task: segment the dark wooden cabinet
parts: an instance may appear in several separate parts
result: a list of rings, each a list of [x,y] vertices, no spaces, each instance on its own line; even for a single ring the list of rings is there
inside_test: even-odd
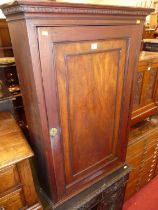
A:
[[[131,123],[132,125],[151,115],[156,113],[158,109],[158,104],[157,106],[158,98],[158,53],[152,52],[147,52],[143,51],[140,55],[138,68],[136,80],[135,85],[134,96],[133,105],[133,109]]]
[[[47,194],[56,206],[82,191],[124,165],[126,153],[127,142],[131,113],[131,107],[133,79],[139,56],[140,43],[145,17],[151,10],[147,9],[90,5],[61,3],[42,1],[44,2],[30,1],[25,2],[17,1],[15,3],[3,7],[3,11],[7,18],[21,85],[27,120],[32,141],[31,142],[35,152],[39,170],[40,183]]]
[[[99,175],[106,174],[114,168],[120,166],[124,163],[126,148],[121,146],[126,143],[125,141],[126,131],[123,126],[127,126],[128,112],[124,113],[122,109],[128,110],[129,104],[122,98],[125,94],[128,98],[130,93],[126,91],[129,89],[122,84],[126,80],[131,84],[131,78],[129,79],[127,74],[125,74],[125,68],[129,69],[132,65],[127,66],[127,61],[133,53],[135,45],[134,38],[137,34],[137,26],[131,26],[130,31],[127,26],[116,26],[118,32],[115,36],[113,26],[91,26],[87,27],[75,27],[50,28],[42,27],[38,29],[40,58],[44,58],[47,53],[46,59],[41,59],[41,69],[43,77],[43,85],[45,98],[46,108],[49,114],[48,117],[49,133],[55,128],[57,133],[51,135],[52,143],[52,148],[54,156],[54,162],[58,166],[59,156],[64,162],[64,167],[61,166],[60,170],[56,171],[56,180],[60,189],[59,193],[61,196],[85,185],[85,180],[90,181]],[[130,36],[134,43],[129,43],[126,38],[120,38],[120,37]],[[55,147],[56,143],[62,141],[62,146],[58,148]],[[130,46],[131,55],[127,56],[126,53]],[[49,35],[43,37],[46,32]],[[93,31],[98,31],[94,35]],[[120,120],[124,118],[124,123]],[[97,48],[93,49],[94,45]]]

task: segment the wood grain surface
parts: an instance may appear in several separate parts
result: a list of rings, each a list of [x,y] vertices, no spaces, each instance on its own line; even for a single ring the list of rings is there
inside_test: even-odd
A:
[[[33,156],[33,153],[24,136],[18,125],[16,124],[15,120],[11,114],[9,113],[1,112],[0,115],[0,152],[1,156],[0,161],[0,170],[8,165],[10,165],[22,160],[30,157]]]
[[[133,105],[133,109],[131,121],[131,125],[132,125],[156,113],[158,109],[157,100],[158,102],[158,53],[156,52],[147,52],[144,51],[140,54],[139,61],[135,83],[134,98]]]

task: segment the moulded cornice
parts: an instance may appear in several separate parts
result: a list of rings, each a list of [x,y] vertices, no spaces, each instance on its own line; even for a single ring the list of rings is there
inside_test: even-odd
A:
[[[11,4],[6,4],[1,6],[1,7],[3,11],[6,16],[19,13],[41,13],[62,14],[87,14],[108,15],[120,15],[141,16],[145,16],[149,14],[149,13],[153,11],[153,9],[140,8],[126,7],[107,6],[103,5],[82,4],[62,3],[53,2],[47,1],[32,1],[34,2],[28,1],[16,1]]]

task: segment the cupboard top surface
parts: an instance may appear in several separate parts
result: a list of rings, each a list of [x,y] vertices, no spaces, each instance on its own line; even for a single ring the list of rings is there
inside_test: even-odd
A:
[[[130,130],[129,137],[129,141],[136,140],[144,136],[146,137],[149,134],[153,132],[157,132],[158,130],[158,116],[156,115],[154,116],[153,116],[152,120],[148,120],[150,121],[146,120],[142,121],[133,126]]]
[[[1,169],[11,164],[17,163],[18,162],[26,158],[33,156],[33,153],[31,149],[25,139],[21,131],[12,115],[10,113],[2,112],[0,114],[0,159],[0,169]]]
[[[156,52],[143,51],[140,53],[139,62],[151,59],[158,59],[158,53]]]
[[[43,13],[52,14],[85,14],[92,15],[90,14],[97,15],[102,15],[100,16],[108,15],[113,16],[117,15],[122,16],[135,16],[144,17],[149,14],[149,13],[154,11],[154,9],[134,7],[117,6],[103,5],[89,4],[67,3],[51,1],[44,0],[42,1],[35,1],[37,0],[31,1],[30,0],[24,1],[20,0],[16,0],[16,1],[2,5],[1,7],[3,11],[6,16],[8,15],[20,13],[31,13],[29,14],[37,13],[41,13],[38,15],[42,15]]]

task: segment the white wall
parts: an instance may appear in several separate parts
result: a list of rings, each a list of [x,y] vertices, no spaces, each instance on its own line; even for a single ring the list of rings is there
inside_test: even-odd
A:
[[[0,5],[8,2],[12,2],[14,0],[0,0]]]
[[[138,0],[130,0],[132,1],[128,0],[57,0],[55,1],[62,2],[68,2],[66,1],[71,2],[86,3],[98,4],[102,4],[117,5],[135,5],[135,2]]]
[[[151,5],[151,0],[56,0],[56,1],[61,2],[71,2],[86,3],[102,4],[115,5],[130,6],[144,6],[149,7],[150,3]],[[153,1],[155,0],[152,0]]]
[[[5,18],[5,17],[0,9],[0,18]]]
[[[0,0],[0,5],[3,4],[7,3],[8,2],[12,2],[14,0]],[[5,18],[5,17],[0,9],[0,18]]]

